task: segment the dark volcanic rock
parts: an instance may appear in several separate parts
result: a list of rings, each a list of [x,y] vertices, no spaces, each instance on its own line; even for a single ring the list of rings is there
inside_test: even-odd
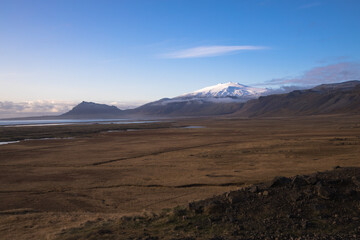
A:
[[[295,176],[292,180],[292,186],[295,187],[302,187],[307,185],[310,183],[302,176]]]
[[[353,183],[355,186],[360,188],[360,182],[356,176],[354,176],[351,178]]]
[[[205,214],[222,214],[225,209],[225,207],[221,202],[214,200],[216,201],[211,201],[206,205],[205,205],[203,209]]]
[[[291,179],[289,178],[283,177],[279,176],[281,177],[275,177],[272,182],[271,181],[270,187],[279,187],[284,186],[290,183],[291,181]]]
[[[228,193],[227,192],[226,196],[229,201],[231,204],[235,204],[241,202],[242,198],[243,198],[242,194],[238,191],[232,191]]]
[[[319,182],[316,186],[316,192],[318,196],[324,199],[330,199],[335,193],[336,192],[332,189],[328,187],[324,186]]]
[[[360,214],[359,203],[360,197],[357,193],[360,185],[360,168],[337,168],[331,171],[302,176],[296,176],[292,178],[278,177],[267,184],[268,188],[261,185],[256,185],[237,191],[233,191],[215,198],[197,202],[196,207],[200,209],[202,205],[215,200],[217,209],[223,209],[223,223],[230,225],[233,230],[227,236],[224,232],[225,239],[357,239],[360,233],[360,223],[359,218]],[[209,215],[208,211],[199,215]],[[223,207],[218,206],[223,203]]]
[[[258,192],[259,188],[258,190],[258,186],[254,185],[249,188],[249,192],[255,193]]]
[[[142,239],[146,237],[141,229],[146,228],[152,237],[162,239],[228,239],[232,240],[265,239],[276,239],[280,240],[297,239],[307,240],[320,239],[324,240],[333,239],[360,239],[360,197],[359,190],[360,168],[337,168],[331,171],[302,176],[296,176],[292,178],[278,177],[271,182],[242,189],[203,200],[190,203],[187,208],[176,209],[169,214],[161,214],[151,218],[144,218],[138,217],[139,221],[128,221],[125,217],[120,221],[120,225],[116,225],[112,228],[105,224],[108,230],[101,231],[94,227],[84,230],[89,235],[94,234],[94,239],[109,233],[113,235],[112,239],[130,239],[123,236],[130,236],[134,239]],[[68,239],[85,239],[70,235]],[[136,238],[131,234],[138,232]],[[116,238],[116,231],[120,232]]]

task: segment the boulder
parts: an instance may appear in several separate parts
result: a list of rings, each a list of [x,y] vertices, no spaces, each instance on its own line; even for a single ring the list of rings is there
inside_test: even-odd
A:
[[[203,205],[198,202],[190,202],[188,206],[189,210],[193,211],[194,213],[199,214],[203,212]]]
[[[249,189],[249,192],[254,193],[258,192],[258,187],[255,185],[254,184],[253,186],[249,187],[248,191]]]
[[[204,206],[204,213],[207,214],[223,214],[225,210],[225,208],[224,204],[218,201],[213,201]]]
[[[317,194],[320,198],[325,199],[327,200],[332,198],[333,197],[335,192],[334,191],[334,190],[328,187],[324,186],[319,182],[320,183],[316,184],[315,189]]]
[[[358,177],[353,176],[351,179],[353,184],[357,187],[360,188],[360,181],[356,178]]]
[[[297,187],[298,188],[308,185],[308,183],[304,177],[302,176],[296,176],[292,179],[292,183],[291,181],[293,187]]]
[[[276,187],[281,187],[285,186],[291,182],[291,179],[286,177],[279,176],[274,178],[270,185],[271,188]]]
[[[241,192],[239,191],[232,191],[226,194],[227,201],[228,200],[231,204],[235,204],[238,203],[242,201]]]

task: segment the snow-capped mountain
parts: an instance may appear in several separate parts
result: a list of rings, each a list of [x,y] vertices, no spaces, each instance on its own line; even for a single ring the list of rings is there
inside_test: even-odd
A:
[[[174,115],[189,116],[202,116],[213,115],[230,114],[240,109],[243,103],[249,101],[247,100],[255,99],[266,93],[269,90],[262,88],[256,88],[243,85],[238,83],[228,82],[204,88],[191,93],[185,94],[172,98],[164,98],[154,102],[149,103],[137,108],[137,111],[143,114],[165,115],[170,116]]]
[[[191,93],[185,94],[176,98],[234,98],[246,100],[256,98],[264,94],[268,90],[264,88],[259,88],[251,87],[237,83],[229,82],[227,83],[223,83],[212,86],[206,87],[202,89],[195,91]]]
[[[136,109],[144,114],[151,112],[160,115],[181,115],[185,116],[192,115],[190,116],[203,115],[218,115],[231,113],[237,110],[241,107],[241,103],[247,102],[248,100],[255,99],[263,95],[265,95],[268,90],[263,88],[257,88],[246,86],[238,83],[228,82],[230,83],[217,84],[217,85],[204,88],[191,93],[185,94],[172,98],[164,98],[154,102],[148,103]]]

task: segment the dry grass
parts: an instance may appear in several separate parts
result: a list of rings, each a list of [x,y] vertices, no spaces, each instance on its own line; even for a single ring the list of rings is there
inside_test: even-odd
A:
[[[360,166],[360,129],[358,116],[323,116],[316,117],[265,119],[228,119],[224,118],[179,120],[174,123],[172,128],[150,129],[127,132],[96,133],[65,140],[40,140],[0,146],[0,232],[5,239],[50,239],[63,228],[73,227],[90,220],[101,218],[110,218],[120,215],[154,211],[185,204],[190,201],[201,199],[233,189],[243,184],[249,184],[267,180],[279,175],[289,176],[330,169],[335,166]],[[177,128],[186,125],[201,125],[207,128],[191,129]]]

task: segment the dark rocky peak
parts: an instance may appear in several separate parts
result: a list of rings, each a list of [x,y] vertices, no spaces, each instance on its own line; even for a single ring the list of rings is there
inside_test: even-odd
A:
[[[109,115],[113,115],[120,114],[122,111],[115,106],[111,106],[104,104],[100,104],[92,102],[89,102],[83,101],[68,112],[62,115],[63,116],[69,116],[88,115],[99,115],[100,118],[103,114]]]

